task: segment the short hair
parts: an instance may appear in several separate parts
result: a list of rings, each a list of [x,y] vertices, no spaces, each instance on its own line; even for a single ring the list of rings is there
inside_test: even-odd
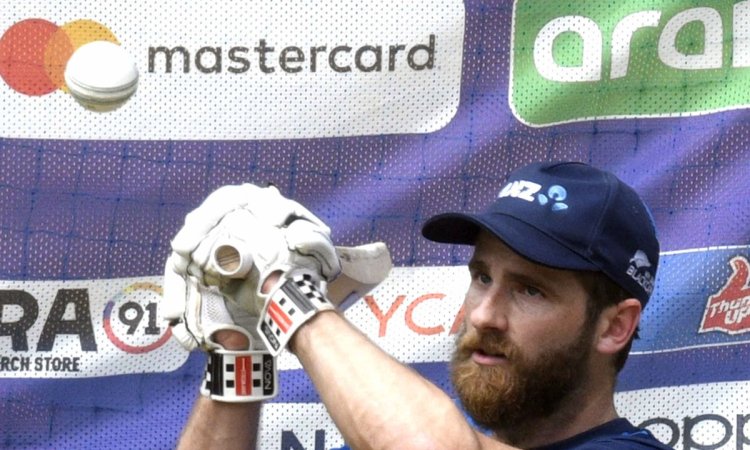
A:
[[[586,326],[590,327],[594,325],[601,314],[607,307],[613,306],[629,298],[634,298],[636,297],[617,284],[602,272],[584,271],[575,272],[588,295],[586,313]],[[638,338],[638,327],[635,332],[626,345],[615,355],[614,364],[615,374],[619,373],[623,368],[626,362],[634,340]]]

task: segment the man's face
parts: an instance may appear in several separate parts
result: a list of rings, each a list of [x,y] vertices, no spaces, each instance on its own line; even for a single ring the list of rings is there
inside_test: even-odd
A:
[[[459,335],[451,366],[453,383],[467,411],[481,425],[496,431],[510,430],[530,419],[545,417],[558,409],[563,401],[571,399],[585,384],[589,374],[588,363],[593,343],[594,324],[586,324],[586,292],[578,279],[569,271],[554,269],[533,263],[518,255],[499,240],[482,231],[476,243],[475,251],[469,266],[472,280],[465,301],[466,317],[463,332]]]

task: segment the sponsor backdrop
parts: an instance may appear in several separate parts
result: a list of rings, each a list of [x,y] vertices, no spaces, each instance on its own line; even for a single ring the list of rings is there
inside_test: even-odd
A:
[[[652,210],[663,248],[655,292],[616,394],[619,411],[678,449],[750,449],[750,128],[750,1],[587,1],[375,0],[214,2],[176,1],[31,2],[8,0],[0,16],[0,407],[0,446],[7,448],[84,448],[163,449],[173,447],[196,394],[205,357],[198,352],[188,354],[176,344],[159,318],[162,272],[170,241],[188,212],[219,185],[271,181],[331,224],[337,244],[353,245],[376,240],[388,242],[397,266],[388,280],[345,314],[378,344],[451,393],[446,365],[460,319],[470,248],[429,243],[419,236],[422,221],[439,211],[479,209],[500,192],[507,172],[530,161],[581,160],[612,171],[638,189]],[[281,358],[281,395],[264,406],[259,448],[291,450],[337,449],[345,445],[296,359],[285,353]],[[139,90],[125,105],[109,113],[88,112],[72,99],[62,75],[73,50],[93,40],[115,41],[134,57],[140,73]]]

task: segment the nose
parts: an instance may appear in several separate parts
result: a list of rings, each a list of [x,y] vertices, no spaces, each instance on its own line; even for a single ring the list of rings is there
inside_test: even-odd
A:
[[[506,332],[508,324],[507,315],[505,309],[505,302],[503,301],[499,292],[486,291],[481,293],[468,293],[466,299],[467,316],[469,324],[477,329],[493,329]]]

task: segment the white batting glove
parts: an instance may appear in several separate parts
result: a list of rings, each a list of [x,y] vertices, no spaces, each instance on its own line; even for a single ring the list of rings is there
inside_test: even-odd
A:
[[[172,330],[172,334],[185,349],[190,350],[198,348],[209,352],[223,347],[213,339],[216,331],[227,330],[238,332],[244,335],[250,343],[250,349],[264,349],[261,339],[257,335],[256,331],[258,318],[241,309],[231,301],[227,301],[223,294],[215,287],[204,286],[193,277],[183,278],[168,269],[165,273],[165,299],[162,309],[162,316],[169,324]],[[168,292],[167,286],[172,286],[176,284],[189,286],[186,291],[188,296],[180,301]]]
[[[338,276],[341,269],[339,259],[330,238],[330,229],[314,215],[299,204],[282,196],[274,186],[262,188],[249,184],[238,186],[226,186],[209,195],[203,204],[187,215],[185,224],[172,241],[173,252],[168,259],[165,271],[164,301],[163,315],[172,325],[175,336],[188,348],[200,347],[211,350],[209,325],[203,322],[207,316],[200,309],[205,306],[203,286],[217,286],[226,299],[227,310],[243,311],[254,319],[267,315],[268,296],[261,292],[262,283],[272,272],[281,271],[284,277],[302,273],[311,286],[324,298],[326,283]],[[236,267],[221,266],[223,248],[235,249]],[[261,338],[276,356],[283,347],[276,338],[260,334]],[[328,303],[324,301],[321,307],[328,308]],[[272,295],[279,289],[272,289]],[[259,324],[257,330],[264,328]]]
[[[201,348],[208,353],[206,368],[200,390],[201,394],[218,401],[229,402],[252,402],[265,400],[275,397],[278,391],[278,372],[275,358],[268,351],[256,332],[258,319],[229,301],[214,287],[203,286],[190,276],[187,281],[189,297],[183,300],[185,308],[170,308],[164,317],[169,323],[174,337],[187,349]],[[228,330],[240,333],[246,337],[250,345],[247,350],[227,350],[214,340],[216,333],[223,330]],[[170,270],[166,272],[167,279],[179,276]]]
[[[223,292],[254,316],[262,309],[265,297],[260,294],[260,287],[269,274],[275,271],[287,272],[295,267],[306,267],[319,275],[322,281],[330,281],[340,273],[340,264],[330,238],[330,229],[314,215],[300,204],[282,196],[274,185],[264,188],[249,184],[223,187],[209,195],[202,205],[187,215],[185,224],[172,241],[173,252],[166,270],[172,270],[183,278],[194,277],[205,285],[218,285]],[[249,271],[240,278],[229,278],[218,272],[214,264],[214,251],[220,246],[227,243],[241,247],[251,255],[251,266]],[[181,285],[176,278],[174,284],[165,286],[165,294],[187,298],[187,286]]]

